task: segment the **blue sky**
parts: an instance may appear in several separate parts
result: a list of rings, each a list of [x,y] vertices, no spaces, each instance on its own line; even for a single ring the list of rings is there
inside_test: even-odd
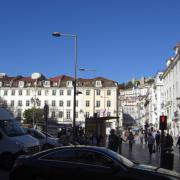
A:
[[[73,53],[74,43],[72,38],[55,38],[50,35],[54,31],[59,31],[65,33],[75,33],[78,37],[78,68],[87,68],[96,69],[96,76],[101,76],[118,81],[120,83],[130,79],[133,77],[139,78],[142,76],[154,76],[158,70],[164,70],[166,59],[174,55],[173,47],[180,39],[180,27],[179,23],[180,17],[180,0],[0,0],[0,72],[4,72],[11,76],[18,75],[30,76],[32,72],[40,72],[49,77],[61,74],[73,76],[74,72],[74,55]],[[92,78],[94,76],[92,72],[78,72],[78,77]]]

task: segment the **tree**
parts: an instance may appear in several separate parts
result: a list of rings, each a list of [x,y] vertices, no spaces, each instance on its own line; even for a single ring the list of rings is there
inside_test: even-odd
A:
[[[25,118],[24,123],[31,124],[33,123],[33,113],[34,111],[34,115],[35,123],[41,123],[43,122],[43,118],[44,114],[43,109],[39,109],[31,108],[32,109],[28,109],[24,111],[23,116]]]

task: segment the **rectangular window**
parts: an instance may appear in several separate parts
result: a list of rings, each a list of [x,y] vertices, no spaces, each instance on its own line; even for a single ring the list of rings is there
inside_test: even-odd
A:
[[[30,90],[28,88],[26,91],[26,95],[29,96],[30,96]]]
[[[67,95],[70,96],[71,94],[71,90],[67,90]]]
[[[11,93],[12,96],[15,96],[15,90],[12,90]]]
[[[63,118],[63,112],[61,111],[59,111],[59,118]]]
[[[71,105],[71,101],[67,101],[67,107],[70,107]]]
[[[111,94],[111,90],[107,90],[107,95],[110,96]]]
[[[107,107],[111,107],[111,101],[109,99],[107,102]]]
[[[51,118],[53,118],[54,120],[55,116],[55,111],[52,111],[51,114]]]
[[[22,90],[19,90],[19,96],[22,96]]]
[[[78,100],[76,100],[76,107],[78,107]]]
[[[22,106],[22,101],[20,99],[18,102],[18,106],[22,107],[20,106]]]
[[[55,107],[56,105],[56,101],[54,99],[52,102],[52,106]]]
[[[88,95],[90,95],[90,90],[86,90],[86,95],[90,96]]]
[[[29,107],[30,105],[30,101],[28,100],[26,100],[26,106]]]
[[[10,106],[13,107],[14,107],[14,100],[11,100],[11,102]]]
[[[69,119],[70,119],[70,111],[67,111],[66,114],[66,118]]]
[[[78,118],[78,112],[76,112],[76,118]]]
[[[37,106],[41,106],[41,101],[39,99],[37,102]]]
[[[8,90],[4,90],[4,96],[7,96],[8,94]]]
[[[86,101],[86,107],[89,107],[90,105],[90,101]]]
[[[38,90],[38,95],[41,96],[41,90]]]
[[[107,116],[110,117],[111,115],[111,113],[109,112],[107,112]]]
[[[59,106],[62,107],[63,107],[63,101],[61,99],[59,102]]]
[[[64,95],[64,90],[61,89],[60,91],[60,95]]]
[[[45,90],[45,96],[48,96],[49,94],[49,90]]]
[[[52,90],[52,95],[55,96],[56,94],[56,90]]]
[[[89,118],[90,116],[89,112],[86,112],[85,115],[86,118]]]
[[[96,101],[96,107],[100,107],[100,101]]]
[[[96,94],[98,97],[101,93],[101,92],[98,88],[98,90],[96,90]]]

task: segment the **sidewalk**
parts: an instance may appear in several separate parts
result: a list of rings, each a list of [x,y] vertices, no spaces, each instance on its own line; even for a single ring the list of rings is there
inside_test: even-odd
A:
[[[129,148],[128,143],[123,143],[122,148],[122,155],[126,157],[132,161],[145,164],[156,166],[159,166],[160,162],[160,153],[156,153],[151,155],[153,156],[150,158],[148,149],[147,145],[143,144],[135,144],[134,143],[132,152],[129,151]],[[179,172],[180,174],[180,157],[178,151],[179,150],[175,147],[173,147],[174,151],[173,150],[174,156],[174,163],[173,170]]]

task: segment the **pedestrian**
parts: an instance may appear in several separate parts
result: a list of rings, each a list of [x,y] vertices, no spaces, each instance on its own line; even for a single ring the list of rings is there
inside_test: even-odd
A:
[[[147,131],[145,131],[144,136],[145,144],[147,144],[147,139],[148,135]]]
[[[115,130],[113,129],[111,129],[110,134],[108,140],[108,148],[112,150],[113,151],[117,152],[119,143],[119,139],[117,135],[115,134]]]
[[[129,142],[129,150],[132,151],[132,149],[134,141],[134,136],[132,132],[130,132],[127,138],[127,139]]]
[[[173,143],[173,138],[172,137],[168,132],[165,138],[165,148],[169,149],[170,151],[172,149]]]
[[[119,154],[123,153],[122,152],[122,143],[123,141],[126,142],[123,138],[121,133],[119,136]]]
[[[153,137],[152,133],[149,133],[147,139],[148,147],[150,156],[150,158],[153,152],[153,147],[155,142],[155,138]]]
[[[177,146],[179,146],[179,156],[180,154],[180,135],[179,135],[176,145]]]
[[[158,130],[155,136],[156,146],[157,153],[158,152],[160,152],[160,144],[161,136],[159,131]]]
[[[140,136],[139,134],[141,144],[143,144],[144,135],[142,130],[140,134]]]

